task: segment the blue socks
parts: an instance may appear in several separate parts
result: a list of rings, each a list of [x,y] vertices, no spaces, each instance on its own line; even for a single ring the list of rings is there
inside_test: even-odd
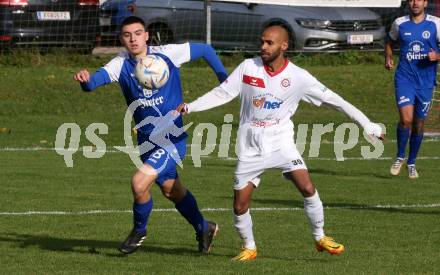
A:
[[[397,147],[398,151],[397,153],[397,157],[400,158],[404,159],[405,157],[405,151],[406,147],[410,134],[410,128],[401,128],[400,122],[397,127],[396,133],[397,137]]]
[[[175,204],[175,207],[179,212],[193,227],[197,234],[201,234],[208,229],[208,225],[206,220],[205,220],[200,212],[195,199],[191,192],[187,191],[186,196],[179,202]]]
[[[406,145],[409,138],[409,144],[410,142],[409,149],[409,155],[407,163],[408,165],[412,165],[415,164],[415,161],[423,139],[423,133],[417,134],[413,131],[410,136],[410,128],[402,128],[399,123],[397,127],[397,132],[396,130],[397,138],[397,150],[398,148],[397,157],[400,158],[405,158],[405,153]]]
[[[409,165],[414,165],[419,150],[423,139],[423,133],[418,135],[414,133],[412,133],[410,139],[410,144],[409,155],[407,163]]]
[[[135,202],[133,204],[133,214],[134,228],[136,232],[142,233],[146,233],[146,228],[148,220],[149,217],[153,206],[153,200],[151,197],[148,202],[141,204],[139,204]]]
[[[188,191],[187,192],[186,196],[179,202],[174,205],[179,212],[193,227],[197,234],[201,234],[208,229],[208,223],[203,217],[201,213],[198,208],[197,203],[193,195]],[[141,204],[134,202],[133,205],[133,215],[134,227],[135,231],[142,233],[146,233],[146,229],[149,217],[153,207],[153,200],[151,197],[148,202]]]

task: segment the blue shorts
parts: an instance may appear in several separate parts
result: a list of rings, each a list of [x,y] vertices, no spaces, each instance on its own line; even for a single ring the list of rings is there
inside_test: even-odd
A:
[[[406,84],[396,84],[395,97],[397,106],[399,109],[405,106],[410,105],[414,105],[414,112],[416,117],[420,119],[425,119],[427,116],[430,108],[431,102],[433,95],[433,88],[416,89],[410,85]]]
[[[186,153],[186,138],[175,143],[171,143],[170,146],[164,147],[156,146],[152,149],[147,152],[142,154],[141,157],[142,162],[151,166],[157,171],[158,175],[156,182],[158,185],[162,185],[166,180],[178,178],[177,167],[177,161],[183,161]],[[144,137],[140,135],[138,135],[138,143],[139,145],[149,139]]]

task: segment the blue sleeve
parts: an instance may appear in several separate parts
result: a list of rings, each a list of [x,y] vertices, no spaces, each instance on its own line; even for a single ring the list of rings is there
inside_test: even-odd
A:
[[[83,91],[92,91],[98,87],[104,85],[111,83],[110,77],[109,76],[106,70],[102,68],[100,68],[100,69],[90,77],[89,81],[84,83],[80,83],[81,87]]]
[[[214,71],[217,76],[218,80],[219,80],[221,84],[227,77],[228,76],[226,71],[222,63],[214,50],[211,45],[199,43],[191,43],[189,44],[190,48],[190,61],[192,61],[202,57],[205,59]]]

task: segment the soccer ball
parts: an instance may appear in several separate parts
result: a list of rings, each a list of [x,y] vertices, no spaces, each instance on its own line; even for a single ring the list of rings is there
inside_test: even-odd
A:
[[[141,58],[136,66],[135,71],[135,75],[139,83],[145,88],[151,90],[158,89],[166,84],[168,80],[169,76],[169,69],[167,63],[160,56],[156,55],[148,55]]]

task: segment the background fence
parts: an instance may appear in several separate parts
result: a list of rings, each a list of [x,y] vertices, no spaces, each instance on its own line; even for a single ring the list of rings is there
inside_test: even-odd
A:
[[[197,41],[202,42],[206,41],[206,21],[204,1],[189,1],[179,0],[173,1],[151,0],[110,0],[100,3],[96,0],[0,0],[0,48],[32,47],[44,50],[50,48],[57,47],[81,49],[88,53],[94,46],[119,46],[117,34],[119,25],[124,18],[133,14],[140,16],[146,20],[151,36],[150,43],[155,44],[174,42]],[[258,35],[263,25],[272,20],[284,20],[292,30],[292,34],[299,42],[304,33],[335,32],[356,32],[381,31],[380,26],[384,24],[386,30],[394,18],[404,13],[404,8],[378,8],[370,9],[380,15],[380,20],[376,20],[374,14],[369,14],[366,9],[359,10],[348,8],[336,12],[331,8],[311,8],[239,3],[213,2],[211,20],[212,42],[216,49],[232,51],[245,50],[254,50],[258,45]],[[380,49],[382,37],[375,36],[375,41],[353,45],[340,43],[332,50],[358,49],[365,50]],[[322,47],[334,42],[330,36],[327,40],[310,38],[307,42],[306,50],[323,51],[330,51],[333,47]],[[306,41],[301,41],[302,45],[295,45],[294,50],[303,51]],[[435,14],[440,14],[433,1],[429,9]],[[301,18],[306,19],[323,19],[315,22],[311,21],[298,22]],[[328,26],[325,18],[334,18]],[[337,13],[341,13],[338,18]]]

